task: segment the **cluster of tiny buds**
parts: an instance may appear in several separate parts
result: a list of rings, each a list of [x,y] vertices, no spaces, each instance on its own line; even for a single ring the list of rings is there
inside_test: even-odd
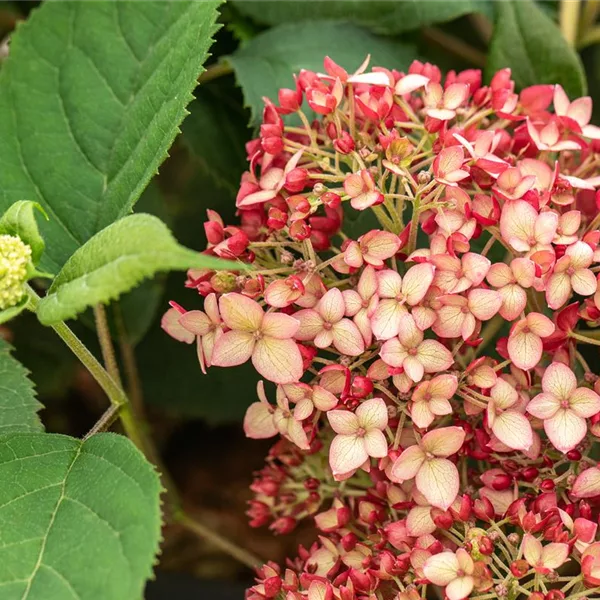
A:
[[[18,237],[5,234],[0,236],[0,311],[16,305],[21,301],[25,293],[24,288],[24,284],[28,277],[28,268],[30,264],[32,251],[30,246],[27,245]]]

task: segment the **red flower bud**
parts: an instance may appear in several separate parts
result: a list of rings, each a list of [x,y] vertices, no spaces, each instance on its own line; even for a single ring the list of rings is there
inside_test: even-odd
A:
[[[529,565],[526,560],[522,559],[511,562],[510,570],[514,577],[518,579],[522,577],[527,573],[529,569]]]

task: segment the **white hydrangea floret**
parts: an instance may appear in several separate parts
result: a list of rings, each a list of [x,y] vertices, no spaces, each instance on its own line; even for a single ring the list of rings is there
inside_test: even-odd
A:
[[[17,304],[22,298],[24,294],[24,284],[28,277],[27,268],[31,260],[31,248],[18,237],[4,234],[6,235],[0,235],[0,309],[4,310]]]

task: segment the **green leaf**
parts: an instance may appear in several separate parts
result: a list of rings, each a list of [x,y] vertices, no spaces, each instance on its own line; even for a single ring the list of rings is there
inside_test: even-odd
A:
[[[67,262],[50,287],[47,296],[40,301],[37,313],[41,323],[48,325],[74,317],[88,307],[101,303],[107,303],[133,288],[144,279],[153,276],[156,272],[174,270],[186,270],[190,268],[233,268],[238,270],[246,266],[192,251],[178,244],[165,224],[154,216],[143,214],[134,214],[119,220],[97,234],[76,252]]]
[[[556,24],[531,0],[508,1],[496,2],[497,18],[487,60],[486,73],[488,80],[497,70],[507,67],[512,68],[512,76],[517,86],[522,88],[536,84],[561,84],[570,97],[580,97],[586,93],[586,80],[580,58],[565,40]]]
[[[322,71],[324,57],[328,55],[345,68],[351,71],[357,69],[367,55],[371,54],[371,64],[404,71],[417,56],[413,46],[378,37],[357,26],[336,22],[303,22],[276,26],[256,37],[228,58],[233,67],[244,94],[246,105],[251,107],[253,124],[257,125],[263,105],[263,95],[275,100],[280,87],[293,87],[293,75],[303,69]]]
[[[275,25],[283,23],[296,23],[300,21],[333,19],[351,22],[365,27],[377,33],[388,34],[395,34],[420,28],[431,24],[445,22],[473,12],[489,11],[487,3],[475,0],[406,0],[395,2],[376,0],[358,0],[294,1],[290,0],[266,1],[240,0],[234,3],[239,12],[248,16],[260,23],[268,25]]]
[[[74,252],[98,231],[128,213],[165,157],[184,117],[214,33],[218,2],[49,2],[36,9],[11,38],[10,55],[0,71],[0,209],[6,209],[16,200],[27,198],[39,201],[51,219],[41,227],[48,248],[42,261],[43,269],[56,272]]]
[[[23,242],[31,247],[32,253],[31,257],[34,265],[38,264],[44,251],[45,245],[44,241],[40,234],[34,211],[38,210],[47,220],[47,215],[39,203],[31,201],[22,200],[12,204],[0,219],[0,234],[6,234],[19,237]]]
[[[16,359],[12,355],[13,348],[8,342],[0,337],[0,434],[4,434],[16,432],[37,432],[42,431],[43,427],[37,413],[43,407],[37,400],[33,383],[29,378],[29,371]]]
[[[161,487],[157,473],[130,441],[122,436],[106,433],[95,435],[83,442],[66,436],[51,434],[8,434],[0,437],[0,520],[2,524],[0,554],[0,584],[3,600],[136,600],[142,597],[145,582],[150,576],[160,537],[160,497]]]

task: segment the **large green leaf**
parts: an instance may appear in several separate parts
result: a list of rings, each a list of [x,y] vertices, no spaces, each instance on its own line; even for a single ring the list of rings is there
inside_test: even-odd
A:
[[[580,58],[564,39],[559,29],[549,16],[542,11],[533,0],[506,1],[496,3],[497,17],[486,66],[488,79],[499,69],[507,67],[512,68],[512,76],[519,88],[537,84],[561,84],[572,98],[584,95],[586,90],[586,80]]]
[[[145,581],[151,574],[160,536],[160,481],[155,470],[127,438],[114,434],[98,434],[83,442],[66,436],[50,434],[8,434],[0,437],[0,586],[2,600],[141,600]]]
[[[310,20],[337,19],[351,22],[368,28],[378,33],[395,34],[416,29],[435,23],[445,22],[469,13],[482,11],[490,12],[489,3],[476,0],[406,0],[394,2],[385,0],[351,0],[299,1],[289,0],[267,1],[239,0],[234,4],[240,12],[263,24],[272,25]]]
[[[190,250],[179,245],[163,222],[156,217],[144,214],[134,214],[119,220],[101,231],[73,254],[53,282],[46,296],[39,302],[38,317],[43,324],[49,325],[75,316],[90,306],[111,301],[133,288],[140,282],[160,271],[185,270],[192,268],[243,268],[244,265],[226,261]]]
[[[37,401],[33,384],[29,378],[29,372],[19,361],[12,356],[13,349],[9,343],[0,337],[0,434],[16,432],[38,432],[44,430],[37,413],[43,406]]]
[[[48,247],[42,262],[43,268],[56,273],[75,250],[102,228],[129,212],[150,179],[164,159],[184,116],[214,32],[217,2],[46,2],[12,36],[10,55],[0,74],[0,209],[5,209],[14,201],[26,198],[40,202],[51,218],[41,228]]]
[[[401,70],[406,69],[417,56],[413,46],[378,37],[354,25],[337,22],[303,22],[276,26],[253,39],[228,58],[233,67],[244,94],[246,105],[251,107],[253,123],[257,124],[263,104],[262,98],[266,96],[276,100],[279,87],[293,87],[293,74],[304,68],[321,72],[323,68],[323,59],[327,54],[346,69],[355,70],[370,53],[373,65]]]

